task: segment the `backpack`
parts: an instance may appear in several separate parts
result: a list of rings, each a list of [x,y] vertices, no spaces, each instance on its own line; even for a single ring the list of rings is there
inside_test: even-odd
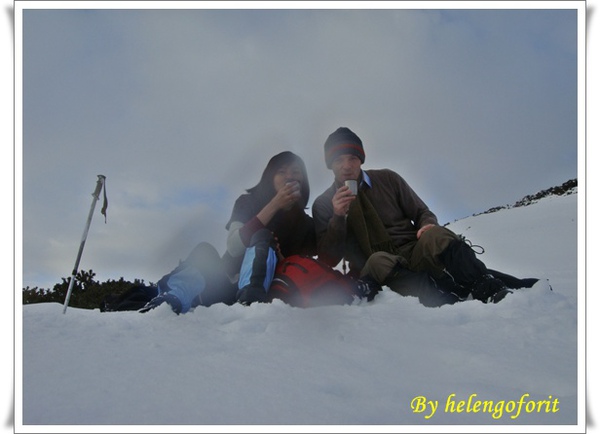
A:
[[[121,294],[110,294],[103,299],[100,304],[100,312],[126,311],[133,311],[138,310],[146,305],[151,300],[158,295],[159,292],[156,286],[136,285]]]
[[[269,297],[273,299],[277,298],[295,307],[314,307],[318,306],[351,304],[355,299],[362,297],[359,286],[356,281],[312,257],[301,255],[293,255],[282,260],[278,263],[273,280],[269,289]]]

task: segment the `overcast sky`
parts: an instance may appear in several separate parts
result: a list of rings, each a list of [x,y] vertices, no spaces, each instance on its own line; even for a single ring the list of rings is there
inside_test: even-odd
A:
[[[186,10],[144,9],[144,2],[134,2],[135,9],[85,10],[85,2],[69,2],[69,10],[48,7],[22,10],[22,98],[23,286],[50,288],[71,274],[99,173],[105,175],[109,204],[106,224],[98,202],[79,269],[95,270],[98,280],[140,278],[154,283],[178,264],[198,242],[209,241],[223,254],[227,223],[235,198],[257,183],[269,157],[287,149],[299,154],[308,166],[312,202],[333,180],[324,163],[323,142],[338,126],[347,126],[362,138],[366,155],[365,168],[390,168],[404,176],[443,224],[499,205],[512,204],[524,196],[578,177],[578,145],[577,56],[586,54],[577,43],[577,9],[584,2],[572,2],[573,9],[555,9],[557,2],[533,2],[534,9],[486,9],[488,1],[446,4],[462,9],[431,10],[424,1],[415,10],[400,9],[406,2],[389,2],[389,9],[208,10],[193,1]],[[524,2],[501,2],[503,7],[520,7]]]

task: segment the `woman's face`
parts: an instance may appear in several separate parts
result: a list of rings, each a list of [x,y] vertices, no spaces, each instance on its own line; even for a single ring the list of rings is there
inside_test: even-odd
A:
[[[276,172],[273,180],[274,184],[275,190],[278,191],[286,185],[286,183],[295,181],[301,184],[304,182],[304,178],[303,173],[301,166],[297,163],[293,163],[281,166]]]

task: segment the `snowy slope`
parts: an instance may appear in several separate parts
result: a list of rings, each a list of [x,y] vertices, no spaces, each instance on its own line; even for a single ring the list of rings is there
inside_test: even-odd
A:
[[[166,305],[143,315],[135,312],[106,313],[69,308],[65,316],[59,304],[28,305],[22,308],[22,390],[20,386],[20,340],[17,344],[17,368],[16,421],[19,432],[83,432],[93,428],[79,425],[121,425],[119,432],[157,430],[156,426],[131,426],[160,423],[160,432],[217,431],[220,427],[204,427],[211,424],[227,424],[227,431],[256,429],[245,425],[286,425],[261,427],[261,432],[295,429],[287,425],[329,425],[318,430],[334,430],[336,425],[361,425],[342,429],[363,431],[375,424],[374,431],[444,431],[454,425],[463,425],[460,432],[484,432],[527,424],[530,432],[572,431],[582,422],[582,381],[578,381],[578,325],[584,321],[584,313],[577,309],[583,293],[577,294],[577,195],[549,197],[527,207],[507,209],[454,222],[448,227],[486,249],[480,258],[490,267],[522,277],[542,277],[535,287],[516,292],[495,306],[474,301],[438,308],[423,308],[415,298],[404,298],[386,289],[371,303],[306,309],[292,308],[278,301],[270,305],[200,307],[186,315],[176,316]],[[439,403],[434,414],[431,405],[418,406],[419,396]],[[495,410],[482,410],[484,401],[492,401]],[[93,427],[95,432],[114,431],[115,427]]]

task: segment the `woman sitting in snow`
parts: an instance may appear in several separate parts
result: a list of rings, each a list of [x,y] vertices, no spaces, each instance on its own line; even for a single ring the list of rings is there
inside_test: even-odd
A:
[[[236,200],[230,220],[226,226],[229,232],[227,242],[227,251],[224,257],[230,273],[240,272],[238,286],[237,301],[243,304],[267,301],[267,294],[278,259],[294,255],[307,255],[312,256],[316,254],[316,237],[312,218],[305,211],[310,193],[309,184],[305,165],[300,157],[291,152],[285,151],[272,157],[264,170],[259,183]]]
[[[184,313],[198,305],[208,306],[219,302],[230,304],[237,302],[247,305],[252,303],[270,301],[267,294],[279,259],[292,255],[306,255],[311,256],[316,254],[316,239],[312,218],[305,212],[310,192],[305,165],[300,157],[287,150],[272,157],[264,170],[259,183],[236,200],[230,220],[226,226],[228,230],[227,252],[220,258],[213,246],[205,242],[199,244],[185,261],[158,282],[158,295],[141,310],[145,312],[165,302],[169,303],[175,312]]]

